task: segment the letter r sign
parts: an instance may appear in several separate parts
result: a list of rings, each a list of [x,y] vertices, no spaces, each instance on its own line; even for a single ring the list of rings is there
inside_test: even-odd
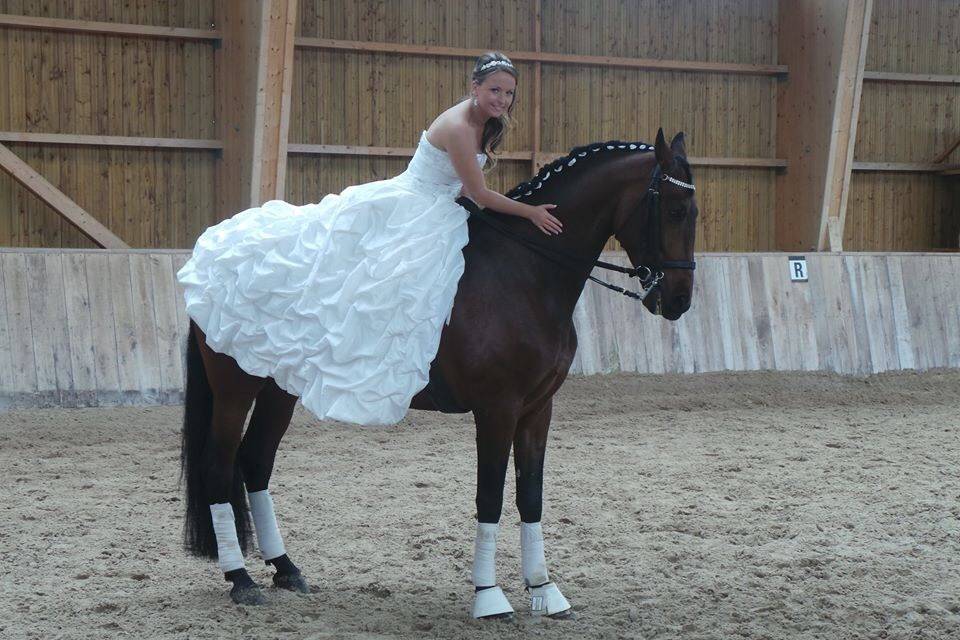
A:
[[[806,261],[804,256],[789,256],[788,261],[791,282],[807,282],[808,278]]]

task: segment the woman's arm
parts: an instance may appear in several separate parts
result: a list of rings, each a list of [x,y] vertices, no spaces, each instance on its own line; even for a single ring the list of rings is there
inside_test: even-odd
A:
[[[472,143],[473,133],[468,129],[464,131],[454,131],[447,138],[447,152],[455,169],[463,184],[465,194],[482,207],[492,209],[499,212],[527,218],[545,234],[559,234],[562,230],[562,223],[549,212],[557,206],[552,204],[530,205],[519,202],[487,188],[484,176],[476,158]]]

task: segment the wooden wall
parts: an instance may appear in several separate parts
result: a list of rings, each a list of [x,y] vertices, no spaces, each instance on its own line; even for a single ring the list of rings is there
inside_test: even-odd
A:
[[[544,63],[542,71],[541,149],[560,151],[600,139],[653,140],[660,125],[669,133],[684,129],[690,156],[775,158],[776,79],[772,77],[616,69]],[[470,60],[297,49],[290,140],[295,143],[412,147],[433,118],[469,91]],[[572,0],[542,0],[542,50],[560,53],[758,64],[777,63],[777,3],[716,0],[660,0],[579,2]],[[491,0],[484,2],[301,0],[298,36],[471,48],[534,51],[533,0]],[[698,251],[750,251],[773,247],[774,169],[708,168],[695,170],[701,211]],[[327,193],[358,182],[388,177],[402,170],[407,160],[337,156],[291,156],[286,195],[292,202],[315,202]],[[504,151],[530,149],[533,128],[532,93],[533,64],[519,64],[520,80],[514,127]],[[487,178],[492,187],[504,191],[531,175],[529,161],[503,161]]]
[[[960,229],[960,202],[958,198],[957,177],[941,177],[929,174],[857,171],[852,175],[843,249],[856,251],[891,250],[957,249]],[[854,159],[865,162],[928,163],[960,137],[960,84],[940,85],[868,81],[864,83]],[[874,0],[866,67],[868,71],[934,74],[960,76],[960,4],[955,0]],[[949,161],[960,162],[960,152],[954,152]]]
[[[124,36],[68,33],[5,27],[0,28],[0,131],[204,139],[218,139],[215,108],[214,47],[213,43]],[[188,247],[201,230],[214,221],[216,152],[205,150],[168,150],[13,144],[10,149],[133,247]],[[206,29],[213,23],[215,0],[58,0],[0,0],[0,13],[55,18]],[[70,225],[4,173],[0,172],[0,244],[30,247],[86,247],[92,245]]]
[[[807,254],[809,283],[790,283],[786,254],[699,255],[692,309],[673,324],[650,314],[640,304],[588,282],[574,316],[580,342],[572,372],[589,374],[601,372],[684,373],[732,370],[819,370],[861,375],[889,370],[960,367],[960,288],[943,284],[960,281],[960,256],[944,254]],[[182,401],[186,318],[175,274],[189,256],[186,251],[137,251],[0,249],[0,409],[15,407],[176,403]],[[597,274],[625,287],[636,287],[619,274]],[[610,252],[603,258],[626,265],[623,252]]]

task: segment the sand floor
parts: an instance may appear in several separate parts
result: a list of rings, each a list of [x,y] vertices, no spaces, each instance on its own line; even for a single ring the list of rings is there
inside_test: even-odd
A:
[[[0,491],[0,638],[521,638],[960,638],[960,371],[847,378],[818,374],[716,374],[681,377],[601,376],[570,379],[558,396],[548,452],[544,519],[549,567],[579,616],[573,621],[542,620],[529,615],[519,573],[519,530],[510,477],[501,528],[498,578],[519,614],[513,622],[479,623],[470,619],[474,483],[474,437],[470,418],[413,411],[399,427],[376,429],[318,422],[300,409],[281,449],[272,488],[289,552],[314,586],[304,597],[267,588],[267,607],[234,607],[214,564],[187,557],[181,549],[181,497],[177,487],[180,407],[46,410],[0,414],[0,464],[5,480]],[[269,570],[252,555],[247,566],[262,584],[269,584]]]

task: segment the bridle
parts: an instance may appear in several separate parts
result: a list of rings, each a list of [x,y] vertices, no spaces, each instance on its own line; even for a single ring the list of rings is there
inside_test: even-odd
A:
[[[483,210],[469,198],[461,197],[456,202],[466,209],[475,218],[504,235],[521,244],[550,261],[567,268],[580,270],[588,266],[588,279],[618,293],[637,300],[642,301],[657,288],[664,277],[663,269],[677,269],[696,270],[696,261],[660,261],[653,267],[642,265],[634,267],[626,267],[598,260],[591,262],[585,261],[580,257],[559,249],[546,246],[542,243],[518,234]],[[660,183],[669,182],[679,187],[695,191],[695,186],[667,175],[663,175],[659,163],[652,174],[650,183],[641,204],[649,201],[649,215],[648,219],[653,226],[654,235],[659,238],[660,226]],[[594,267],[625,274],[629,277],[639,279],[642,291],[637,293],[603,281],[590,274]],[[625,226],[626,222],[614,232],[614,236]]]

